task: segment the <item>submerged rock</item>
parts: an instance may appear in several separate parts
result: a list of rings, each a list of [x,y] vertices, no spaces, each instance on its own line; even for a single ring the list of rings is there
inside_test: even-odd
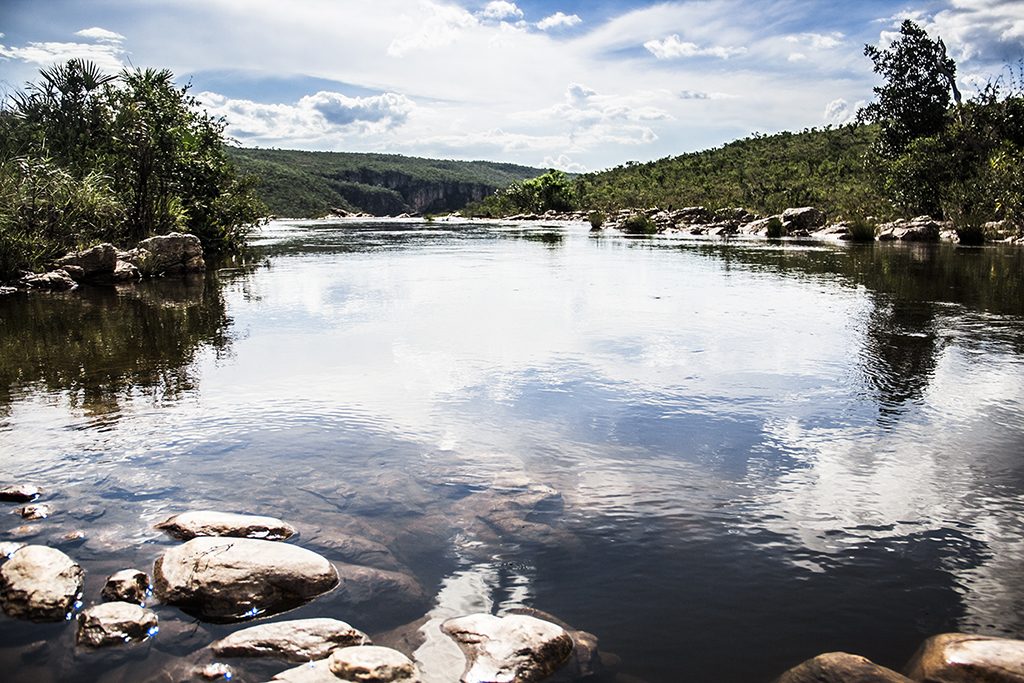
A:
[[[792,668],[776,679],[774,683],[912,683],[909,679],[896,672],[876,664],[861,656],[840,652],[833,652],[819,655]]]
[[[330,562],[316,553],[293,545],[262,540],[239,538],[197,537],[180,546],[169,549],[154,564],[155,593],[163,600],[211,620],[231,621],[251,618],[264,613],[274,613],[293,607],[335,587],[338,583],[338,574]]]
[[[340,581],[339,591],[348,603],[356,605],[371,602],[377,603],[386,601],[391,606],[413,606],[427,601],[427,594],[419,582],[409,574],[370,567],[342,564],[336,564]]]
[[[107,580],[102,590],[101,595],[104,600],[115,602],[125,602],[143,605],[151,589],[151,582],[149,577],[146,573],[136,569],[125,569],[112,574]]]
[[[173,537],[182,540],[189,540],[196,537],[205,536],[236,537],[269,540],[286,540],[297,532],[292,526],[279,519],[271,517],[201,510],[182,513],[173,516],[154,527],[163,530]]]
[[[140,642],[154,635],[158,629],[158,620],[155,613],[138,605],[125,602],[107,602],[88,608],[79,615],[79,629],[77,635],[78,644],[93,647],[101,647],[132,642]]]
[[[502,617],[479,613],[447,620],[441,625],[441,630],[455,640],[464,653],[468,661],[467,669],[460,680],[464,683],[490,683],[502,681],[529,683],[542,680],[563,666],[573,652],[573,640],[565,629],[555,624],[530,616],[515,614]]]
[[[927,681],[931,683],[1024,683],[1024,641],[956,633],[933,636],[923,643],[906,668],[906,672],[914,681]]]
[[[7,502],[20,502],[18,503],[31,502],[40,496],[41,492],[38,486],[27,484],[15,484],[2,487],[0,487],[0,501]]]
[[[363,646],[338,649],[329,657],[329,669],[337,679],[354,683],[419,683],[420,679],[415,664],[400,652],[389,648],[373,646]]]
[[[16,551],[11,558],[0,567],[0,600],[6,613],[12,617],[25,618],[37,621],[62,621],[70,613],[81,594],[84,574],[82,568],[63,552],[46,546],[30,545]]]
[[[367,645],[371,641],[366,634],[339,620],[327,618],[312,618],[263,624],[238,631],[212,644],[211,648],[216,655],[228,657],[271,657],[293,661],[306,661],[322,659],[330,655],[333,650],[344,647]]]
[[[52,513],[52,507],[47,504],[34,504],[30,505],[26,505],[18,510],[19,514],[26,520],[38,520],[48,518]]]

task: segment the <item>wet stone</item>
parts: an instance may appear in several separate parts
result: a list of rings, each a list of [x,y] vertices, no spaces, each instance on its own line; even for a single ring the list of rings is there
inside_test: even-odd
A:
[[[102,647],[142,641],[156,634],[158,627],[158,620],[155,613],[138,605],[125,602],[107,602],[88,608],[79,615],[79,628],[77,636],[78,644],[90,647]]]
[[[273,677],[272,681],[285,681],[289,683],[338,683],[339,680],[330,669],[328,659],[322,659],[282,671]]]
[[[42,621],[62,621],[70,613],[81,594],[84,574],[82,568],[63,552],[46,546],[30,545],[19,550],[0,567],[0,600],[6,613],[13,617]]]
[[[36,486],[28,484],[16,484],[0,487],[0,501],[5,502],[30,502],[36,499],[41,494],[41,490]]]
[[[388,648],[372,646],[342,648],[333,652],[329,659],[329,669],[338,680],[359,683],[419,683],[420,679],[415,664],[400,652]]]
[[[334,565],[320,555],[293,545],[269,541],[238,538],[197,537],[179,546],[167,550],[154,566],[155,591],[160,598],[208,620],[231,621],[246,619],[291,608],[335,587],[339,581]]]
[[[371,641],[366,634],[339,620],[327,618],[312,618],[263,624],[238,631],[212,644],[211,648],[215,655],[227,657],[270,657],[299,662],[322,659],[330,655],[333,650],[344,647],[367,645]]]
[[[87,538],[86,533],[78,529],[64,534],[58,539],[58,545],[74,547],[83,544]]]
[[[271,517],[209,511],[191,511],[175,515],[155,527],[163,530],[173,537],[182,540],[189,540],[196,537],[205,536],[236,537],[269,540],[286,540],[297,532],[292,526],[279,519]]]
[[[211,663],[199,669],[196,673],[202,679],[211,681],[222,680],[229,680],[233,678],[235,674],[232,668],[228,665],[221,663]]]
[[[104,600],[115,602],[125,602],[143,605],[151,590],[151,584],[149,576],[145,572],[135,569],[125,569],[112,574],[107,580],[102,590],[101,595]]]
[[[0,542],[0,560],[9,558],[16,552],[22,548],[26,547],[26,544],[18,542]]]
[[[914,680],[936,683],[1024,683],[1024,641],[956,633],[933,636],[923,643],[907,667],[906,673]]]
[[[565,629],[557,625],[531,616],[514,614],[501,617],[483,613],[479,613],[447,620],[441,626],[441,630],[457,643],[467,658],[468,666],[461,679],[462,683],[488,683],[500,681],[514,681],[518,683],[531,683],[542,680],[554,673],[567,662],[573,650],[573,640]]]
[[[34,504],[24,506],[18,510],[19,514],[26,520],[39,520],[44,519],[52,515],[53,511],[51,506],[47,504]]]
[[[781,675],[774,683],[911,683],[909,679],[898,673],[875,663],[861,656],[840,652],[833,652],[819,655],[800,664]]]

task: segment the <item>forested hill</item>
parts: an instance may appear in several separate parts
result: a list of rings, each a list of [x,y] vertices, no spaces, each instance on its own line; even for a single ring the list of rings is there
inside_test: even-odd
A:
[[[830,215],[857,213],[877,202],[871,150],[878,133],[877,126],[846,126],[838,128],[813,129],[798,133],[785,132],[773,135],[756,135],[716,148],[646,163],[630,163],[605,171],[584,175],[577,179],[581,204],[588,208],[660,207],[667,208],[702,205],[711,207],[742,206],[766,215],[778,213],[789,207],[812,205],[823,209]]]
[[[320,217],[337,208],[380,215],[396,215],[404,213],[434,213],[455,211],[517,181],[540,175],[541,169],[495,162],[437,160],[395,155],[237,148],[228,148],[228,154],[242,173],[255,175],[259,179],[258,192],[273,214],[290,217]]]

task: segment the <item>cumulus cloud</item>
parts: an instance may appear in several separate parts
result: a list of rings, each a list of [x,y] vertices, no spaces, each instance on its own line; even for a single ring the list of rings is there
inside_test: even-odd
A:
[[[582,19],[576,14],[568,15],[559,11],[543,19],[536,24],[537,28],[543,31],[562,27],[567,28],[575,26],[582,23]]]
[[[1019,0],[950,0],[948,7],[933,14],[917,11],[906,11],[876,21],[890,25],[880,33],[880,44],[887,46],[900,35],[896,29],[904,20],[908,19],[923,26],[932,36],[942,38],[956,60],[966,62],[1009,63],[1019,59],[1024,50],[1024,13]]]
[[[550,156],[545,156],[540,166],[543,168],[552,168],[571,173],[585,173],[587,169],[586,165],[573,161],[567,154],[560,154],[556,157]]]
[[[745,53],[747,48],[741,47],[726,47],[722,46],[702,47],[695,43],[683,41],[678,34],[674,34],[662,40],[651,39],[642,45],[659,60],[707,56],[725,59]]]
[[[119,43],[125,41],[125,36],[109,30],[98,27],[92,27],[77,31],[75,34],[77,36],[108,43]]]
[[[320,91],[312,95],[304,96],[295,104],[266,104],[244,99],[234,99],[212,92],[199,93],[198,98],[212,115],[225,117],[229,134],[242,138],[305,141],[331,135],[372,135],[387,132],[404,124],[415,107],[413,101],[403,95],[391,93],[365,97],[349,97],[337,92]]]
[[[478,15],[486,19],[497,20],[522,19],[524,15],[523,11],[514,3],[503,0],[491,0]]]
[[[124,66],[125,52],[120,44],[112,42],[101,43],[55,42],[30,42],[23,46],[7,46],[0,43],[0,57],[42,66],[46,66],[67,61],[71,59],[78,59],[94,62],[100,69],[110,72],[120,71]]]
[[[837,98],[826,105],[823,117],[826,123],[837,125],[842,125],[853,122],[856,117],[859,110],[865,106],[866,102],[862,100],[856,102],[851,106],[844,98]]]
[[[431,2],[421,2],[419,15],[404,17],[407,23],[413,25],[413,29],[393,39],[389,45],[387,52],[391,57],[402,57],[411,52],[441,47],[454,43],[465,31],[480,24],[476,16],[458,6],[442,5]]]

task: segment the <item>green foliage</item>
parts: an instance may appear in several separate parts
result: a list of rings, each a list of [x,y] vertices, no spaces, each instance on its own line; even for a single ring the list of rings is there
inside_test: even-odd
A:
[[[766,235],[768,238],[775,239],[782,238],[785,234],[785,229],[781,220],[778,216],[773,216],[768,219]]]
[[[337,208],[349,211],[363,211],[377,215],[405,213],[440,213],[458,210],[518,181],[538,175],[537,169],[509,164],[478,161],[471,162],[415,158],[396,155],[259,149],[227,148],[227,155],[242,171],[259,177],[257,192],[274,215],[293,217],[320,217]]]
[[[602,211],[594,210],[589,213],[588,217],[592,230],[600,230],[602,227],[606,219],[606,215]]]
[[[647,216],[641,213],[634,213],[629,216],[622,222],[621,227],[622,231],[628,234],[639,235],[651,235],[657,233],[657,228],[653,221]]]
[[[549,211],[565,212],[574,210],[578,205],[576,187],[567,174],[559,170],[551,169],[540,176],[513,183],[505,189],[497,192],[479,203],[468,207],[466,212],[472,216],[489,217],[499,217],[522,213],[543,213]]]
[[[855,217],[849,221],[849,240],[855,242],[871,242],[875,241],[877,233],[877,225],[872,221],[862,217]]]
[[[265,214],[265,207],[254,197],[253,181],[239,177],[224,151],[224,122],[207,116],[184,88],[175,88],[171,72],[164,70],[126,70],[117,76],[105,75],[92,63],[72,59],[67,64],[43,70],[40,82],[13,96],[0,112],[0,262],[0,277],[12,276],[18,269],[38,267],[50,258],[91,241],[104,240],[126,245],[151,235],[180,230],[198,234],[207,252],[233,251],[242,245],[250,228]]]
[[[950,91],[955,88],[956,64],[948,56],[942,40],[931,40],[926,31],[912,21],[906,19],[901,25],[899,37],[885,50],[872,45],[865,45],[864,54],[874,62],[874,71],[885,79],[884,85],[874,88],[877,99],[862,110],[862,116],[881,125],[880,150],[887,158],[901,154],[913,140],[937,134],[944,128],[950,100]]]

